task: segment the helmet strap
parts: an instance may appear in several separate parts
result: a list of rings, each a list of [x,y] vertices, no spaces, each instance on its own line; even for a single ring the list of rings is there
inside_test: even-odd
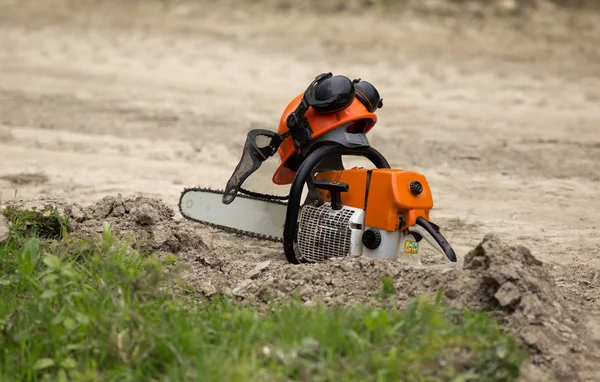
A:
[[[317,101],[314,95],[314,91],[319,83],[333,75],[331,72],[319,74],[315,79],[306,89],[300,103],[294,111],[287,117],[286,122],[289,131],[282,135],[281,134],[282,140],[291,134],[295,149],[299,150],[303,148],[311,141],[312,131],[311,127],[305,115],[309,107],[322,104],[326,104],[335,100],[335,96],[330,99],[322,101]]]
[[[310,142],[312,133],[312,130],[305,114],[308,109],[305,105],[304,98],[299,106],[287,117],[286,122],[289,131],[284,134],[291,135],[294,145],[297,150],[302,148]],[[282,140],[286,138],[282,136]]]

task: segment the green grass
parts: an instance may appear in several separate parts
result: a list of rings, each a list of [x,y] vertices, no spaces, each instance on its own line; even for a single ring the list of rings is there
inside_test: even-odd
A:
[[[285,303],[271,304],[265,309],[238,304],[221,296],[207,301],[192,290],[182,291],[177,278],[177,262],[174,256],[159,256],[134,251],[117,241],[106,224],[103,236],[97,239],[75,238],[66,233],[66,225],[54,211],[45,211],[50,220],[40,221],[35,214],[8,212],[11,222],[11,237],[0,248],[0,380],[7,381],[344,381],[515,380],[526,354],[487,314],[451,309],[437,299],[417,298],[402,312],[365,306],[352,308],[307,307],[293,299]],[[394,289],[390,279],[383,279],[381,298],[393,298]]]

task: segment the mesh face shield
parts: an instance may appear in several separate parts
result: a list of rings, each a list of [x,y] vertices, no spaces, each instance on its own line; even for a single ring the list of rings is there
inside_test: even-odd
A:
[[[281,136],[272,131],[260,129],[256,129],[249,132],[243,149],[241,159],[227,183],[222,200],[223,204],[230,204],[235,198],[243,182],[254,172],[260,167],[262,163],[276,152],[281,142]]]

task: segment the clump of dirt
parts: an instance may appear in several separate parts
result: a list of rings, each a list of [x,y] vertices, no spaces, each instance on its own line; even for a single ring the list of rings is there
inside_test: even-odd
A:
[[[94,205],[84,208],[74,204],[69,212],[72,219],[72,231],[78,233],[90,234],[102,232],[103,222],[110,222],[114,232],[120,236],[128,236],[136,245],[147,249],[177,253],[189,251],[195,251],[202,252],[208,248],[197,231],[187,222],[174,220],[174,210],[159,200],[140,196],[128,198],[123,198],[119,195],[115,197],[109,196],[102,199]]]
[[[190,222],[174,220],[174,210],[159,200],[140,196],[124,198],[119,194],[116,198],[108,195],[93,205],[85,207],[78,204],[69,203],[62,198],[48,197],[42,197],[34,200],[18,201],[10,204],[17,210],[30,210],[43,211],[46,206],[54,206],[63,217],[68,217],[68,230],[74,235],[94,235],[102,233],[104,221],[110,223],[113,231],[118,237],[128,239],[132,246],[140,249],[178,253],[192,251],[200,253],[208,248],[197,230]]]
[[[528,249],[522,246],[507,246],[494,235],[487,235],[483,241],[465,256],[465,274],[451,284],[464,292],[460,302],[469,307],[478,306],[488,311],[496,311],[501,322],[506,323],[530,350],[536,364],[554,371],[557,378],[577,380],[576,371],[582,370],[581,365],[589,362],[598,364],[597,344],[589,341],[588,333],[584,328],[586,321],[583,313],[574,301],[567,299],[543,265]]]

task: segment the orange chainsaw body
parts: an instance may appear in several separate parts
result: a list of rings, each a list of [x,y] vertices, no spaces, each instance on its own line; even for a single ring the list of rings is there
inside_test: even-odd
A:
[[[345,183],[349,185],[348,192],[341,192],[341,203],[346,206],[363,209],[365,213],[365,225],[382,230],[390,231],[403,230],[410,226],[415,225],[419,216],[429,221],[429,212],[433,205],[433,199],[429,185],[424,175],[413,171],[383,168],[377,169],[367,169],[356,167],[351,169],[317,173],[314,180]],[[319,194],[324,201],[331,202],[331,192],[319,189]],[[411,190],[411,185],[418,181],[422,188],[416,196]]]

